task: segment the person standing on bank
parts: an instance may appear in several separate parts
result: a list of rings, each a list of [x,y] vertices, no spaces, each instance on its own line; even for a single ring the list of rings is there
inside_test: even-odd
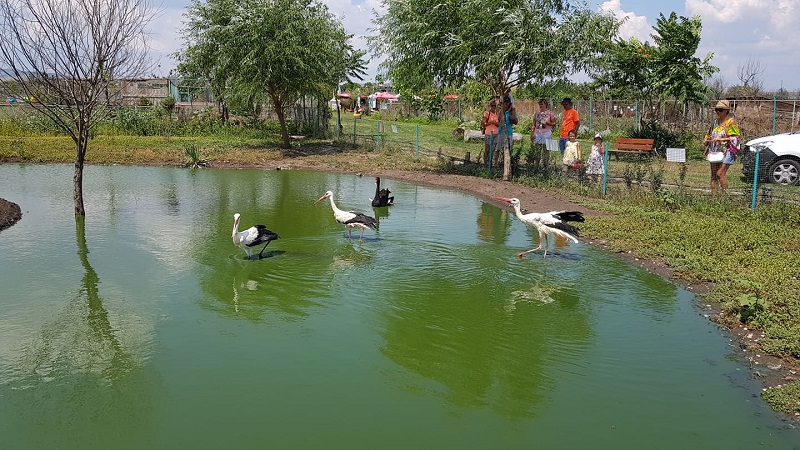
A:
[[[588,176],[590,182],[600,182],[604,172],[604,157],[605,149],[603,143],[603,136],[599,133],[594,136],[594,141],[587,163],[586,173]]]
[[[493,153],[497,153],[496,149],[497,149],[499,143],[498,128],[500,121],[497,109],[497,101],[493,98],[489,104],[489,109],[484,112],[481,122],[481,129],[484,135],[484,160],[489,167]],[[478,158],[478,162],[480,162],[480,158]]]
[[[577,110],[573,109],[571,98],[567,97],[562,100],[562,104],[564,112],[562,117],[559,144],[559,150],[563,156],[565,150],[567,141],[569,141],[569,132],[575,130],[576,135],[579,130],[580,120]]]
[[[704,141],[705,150],[703,154],[710,163],[711,177],[710,186],[712,195],[717,194],[718,187],[724,190],[728,188],[727,172],[730,166],[734,164],[740,149],[740,131],[738,126],[730,115],[731,108],[728,100],[721,100],[716,103],[714,110],[717,115],[717,119],[714,125],[709,129],[709,133],[705,136]],[[723,153],[722,161],[717,161],[711,154]]]
[[[513,146],[513,125],[518,124],[518,116],[512,101],[510,94],[504,94],[503,99],[499,130],[500,140],[501,146],[503,150],[504,166],[503,177],[503,181],[509,181],[511,164],[511,150]]]
[[[549,152],[547,148],[547,143],[552,137],[552,129],[556,122],[555,114],[549,108],[549,103],[546,99],[542,98],[538,101],[539,111],[535,113],[531,132],[532,154],[534,171],[538,169],[540,160],[543,166],[549,165]]]

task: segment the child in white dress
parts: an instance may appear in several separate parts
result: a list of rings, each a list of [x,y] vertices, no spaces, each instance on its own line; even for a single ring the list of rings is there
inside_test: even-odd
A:
[[[596,134],[594,138],[594,143],[591,149],[590,155],[587,162],[587,168],[586,172],[590,181],[599,182],[604,172],[604,157],[605,149],[603,143],[603,136],[600,134]]]
[[[580,147],[579,143],[576,139],[576,134],[575,130],[570,130],[568,134],[569,141],[566,144],[562,162],[566,168],[567,174],[577,170],[582,162]]]

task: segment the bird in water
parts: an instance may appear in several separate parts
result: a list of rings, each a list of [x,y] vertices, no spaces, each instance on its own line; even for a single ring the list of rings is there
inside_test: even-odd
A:
[[[259,253],[259,257],[263,257],[263,252],[267,246],[271,241],[279,239],[279,235],[276,233],[267,229],[264,225],[256,225],[240,232],[238,230],[241,215],[237,212],[234,216],[234,222],[232,234],[232,239],[234,244],[242,249],[246,252],[248,259],[252,258],[252,248],[264,243],[264,246]]]
[[[389,195],[391,191],[385,188],[381,190],[380,183],[380,177],[375,177],[375,183],[376,187],[374,196],[371,200],[371,205],[374,207],[380,207],[389,206],[394,204],[394,197]]]
[[[549,246],[549,237],[551,234],[562,237],[573,242],[578,243],[579,229],[567,222],[584,222],[583,213],[578,211],[553,211],[545,213],[532,213],[524,214],[521,212],[519,199],[515,198],[510,198],[496,197],[496,199],[506,202],[512,205],[519,220],[525,224],[536,228],[539,234],[539,246],[533,249],[521,252],[517,255],[519,258],[528,253],[540,250],[544,243],[544,257],[546,257]]]
[[[357,227],[362,229],[359,238],[360,243],[362,240],[364,229],[371,229],[377,232],[378,228],[376,219],[363,213],[352,211],[353,212],[340,210],[335,204],[332,191],[327,191],[324,195],[317,199],[315,203],[319,202],[326,198],[330,198],[330,203],[334,214],[335,220],[348,228],[348,237],[352,239],[351,233],[353,228]]]

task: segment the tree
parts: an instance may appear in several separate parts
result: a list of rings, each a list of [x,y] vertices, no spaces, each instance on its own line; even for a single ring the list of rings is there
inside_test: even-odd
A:
[[[739,88],[743,94],[751,96],[756,95],[762,91],[763,87],[763,74],[765,70],[759,59],[748,58],[745,63],[738,65],[737,70],[738,79],[742,84],[740,88]]]
[[[661,13],[654,28],[655,33],[650,35],[655,44],[640,41],[634,37],[627,40],[617,40],[610,46],[605,63],[605,69],[594,76],[597,82],[608,87],[616,93],[635,95],[650,104],[671,98],[676,102],[694,101],[699,102],[705,100],[708,90],[702,81],[718,71],[718,68],[710,64],[713,54],[709,53],[702,59],[694,56],[699,46],[702,25],[699,17],[688,18],[676,15],[673,11],[668,18]]]
[[[280,124],[283,147],[289,148],[290,144],[285,112],[305,95],[325,101],[341,81],[354,77],[360,78],[364,73],[363,51],[356,50],[347,42],[353,37],[345,33],[342,23],[330,13],[325,5],[315,0],[209,0],[205,3],[195,0],[187,12],[189,23],[184,35],[187,40],[187,48],[181,53],[179,70],[189,75],[199,75],[213,86],[223,96],[243,98],[253,103],[268,99],[272,103]]]
[[[147,72],[146,28],[153,18],[154,13],[147,0],[72,0],[68,2],[60,0],[0,0],[0,63],[4,68],[2,85],[9,95],[31,98],[30,106],[51,120],[73,139],[76,150],[73,181],[74,191],[74,209],[77,216],[85,216],[83,200],[83,168],[90,130],[111,112],[108,103],[109,97],[120,90],[127,79]]]
[[[383,0],[388,7],[385,14],[374,19],[376,35],[370,42],[373,53],[386,57],[382,66],[400,93],[408,96],[425,89],[457,89],[470,80],[476,80],[487,85],[495,95],[507,94],[514,87],[524,83],[566,78],[573,73],[592,70],[600,53],[616,33],[618,23],[612,16],[590,11],[587,5],[561,0],[503,0],[491,4],[481,0]],[[505,169],[503,179],[508,179],[509,175]]]

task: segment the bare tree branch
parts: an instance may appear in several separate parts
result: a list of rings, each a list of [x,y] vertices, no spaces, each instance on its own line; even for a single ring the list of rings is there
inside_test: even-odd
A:
[[[82,197],[82,170],[90,129],[109,114],[108,99],[122,90],[126,79],[142,76],[149,68],[146,28],[156,15],[148,0],[0,0],[0,82],[6,94],[31,99],[30,106],[50,119],[73,139],[76,145],[75,178],[75,213],[85,215]]]

